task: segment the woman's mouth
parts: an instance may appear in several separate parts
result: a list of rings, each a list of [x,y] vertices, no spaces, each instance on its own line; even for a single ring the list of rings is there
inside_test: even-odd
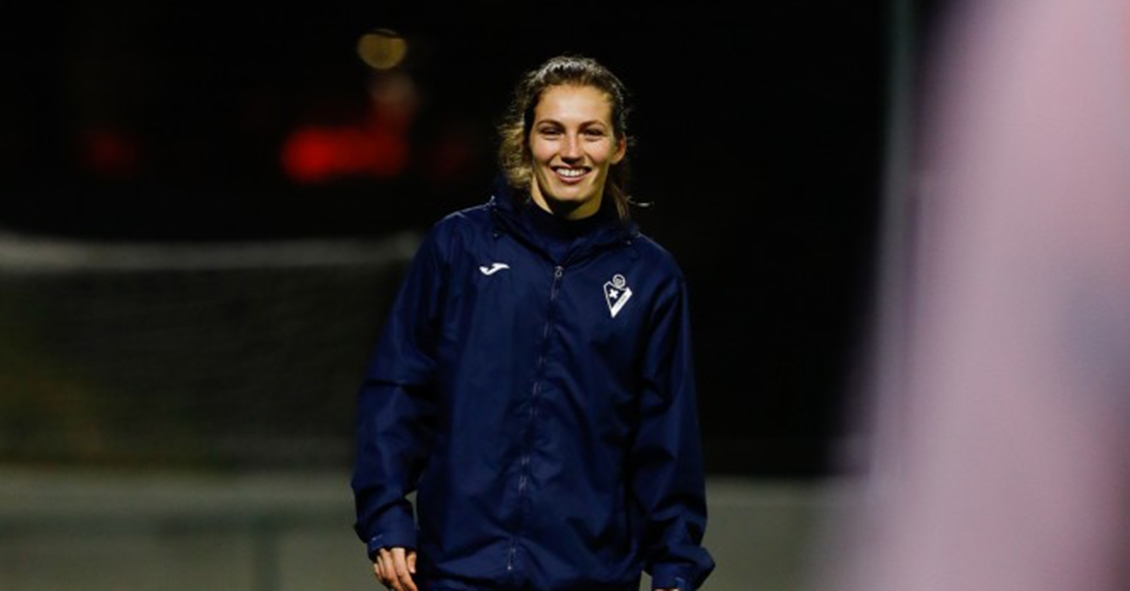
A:
[[[566,182],[576,182],[586,175],[589,171],[589,169],[585,167],[554,167],[553,170],[559,178]]]

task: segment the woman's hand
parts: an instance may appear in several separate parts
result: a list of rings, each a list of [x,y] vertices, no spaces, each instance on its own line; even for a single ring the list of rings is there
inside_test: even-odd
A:
[[[397,591],[418,591],[412,577],[416,572],[416,553],[413,549],[407,551],[401,547],[381,548],[374,564],[374,572],[378,580],[388,588]]]

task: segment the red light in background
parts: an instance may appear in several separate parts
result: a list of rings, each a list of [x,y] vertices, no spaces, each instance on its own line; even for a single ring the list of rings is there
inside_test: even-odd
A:
[[[352,125],[326,126],[307,125],[292,132],[283,145],[281,151],[281,163],[287,176],[299,183],[316,183],[344,177],[374,177],[380,179],[395,178],[408,168],[410,153],[407,137],[416,111],[418,99],[414,81],[405,73],[393,70],[374,75],[369,85],[370,110],[364,119]],[[401,51],[395,61],[386,66],[392,69],[403,56]]]
[[[351,128],[304,127],[292,133],[283,145],[281,157],[283,167],[289,177],[297,182],[308,183],[325,182],[334,178],[356,176],[370,176],[380,178],[391,178],[403,172],[408,162],[408,148],[406,140],[399,134],[381,126],[374,125],[363,129]]]

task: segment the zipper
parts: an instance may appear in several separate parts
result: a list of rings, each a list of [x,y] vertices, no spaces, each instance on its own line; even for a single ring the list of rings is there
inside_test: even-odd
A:
[[[538,374],[531,391],[530,411],[527,419],[528,423],[528,429],[533,429],[532,424],[536,417],[536,400],[541,390],[541,373],[544,369],[547,362],[547,356],[544,350],[538,359]],[[530,456],[528,448],[520,457],[520,465],[518,487],[519,503],[528,485]],[[554,269],[549,301],[551,305],[556,300],[559,290],[564,271],[564,266],[557,264]],[[507,573],[514,574],[515,566],[517,540],[517,532],[511,539],[507,554],[506,569]],[[543,331],[543,348],[547,344],[552,324],[552,314],[548,312]]]

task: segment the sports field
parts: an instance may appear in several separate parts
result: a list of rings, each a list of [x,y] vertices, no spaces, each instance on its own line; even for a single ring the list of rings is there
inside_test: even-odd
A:
[[[361,545],[351,530],[352,508],[347,473],[302,473],[214,476],[179,473],[129,473],[8,470],[0,472],[0,588],[5,591],[108,590],[199,591],[309,591],[382,589],[371,576]],[[828,483],[713,479],[708,487],[711,518],[706,541],[718,564],[704,591],[783,591],[803,589],[824,512],[849,502],[845,487]]]

